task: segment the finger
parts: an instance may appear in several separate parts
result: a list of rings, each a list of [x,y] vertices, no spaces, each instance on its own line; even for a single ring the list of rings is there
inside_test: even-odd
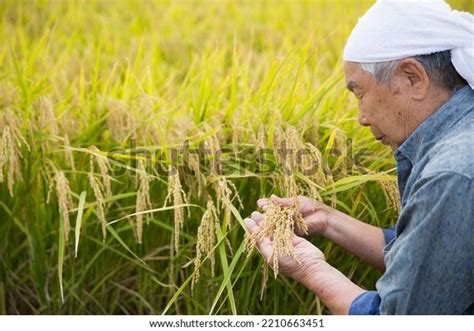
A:
[[[259,199],[257,202],[257,204],[259,208],[263,208],[265,206],[269,204],[269,199],[265,198],[261,198],[263,199]]]
[[[297,203],[299,204],[300,210],[303,217],[307,216],[307,215],[315,212],[319,208],[323,208],[325,205],[313,199],[300,195],[296,197],[284,198],[277,197],[276,195],[272,195],[271,199],[276,203],[280,204],[282,206],[291,206]],[[265,211],[266,209],[261,208]]]
[[[257,243],[257,248],[262,256],[263,256],[266,262],[268,263],[271,256],[272,256],[273,250],[272,246],[272,242],[268,237],[264,237],[258,242]]]
[[[295,197],[287,198],[281,198],[273,194],[272,193],[271,200],[281,205],[282,206],[289,206],[295,204],[296,200],[297,201]]]
[[[294,231],[296,235],[305,237],[308,236],[308,229],[301,226],[295,222],[295,227]]]
[[[244,223],[250,233],[251,234],[255,233],[258,229],[258,225],[257,224],[253,219],[249,218],[245,218],[244,221]]]
[[[264,237],[256,243],[256,246],[261,255],[265,258],[266,261],[268,261],[272,254],[272,244],[271,240],[267,237]],[[251,218],[245,218],[244,221],[245,225],[251,234],[256,233],[254,232],[258,231],[259,227],[255,221]]]
[[[319,201],[304,197],[304,199],[300,199],[300,204],[302,216],[305,217],[316,212],[321,210],[323,211],[328,209],[328,206],[323,203]]]
[[[251,215],[252,220],[255,221],[255,222],[259,227],[262,223],[264,218],[263,214],[262,214],[258,212],[253,212]]]
[[[258,204],[259,208],[260,208],[265,212],[266,212],[270,205],[270,201],[272,200],[266,200],[268,201],[263,201]]]

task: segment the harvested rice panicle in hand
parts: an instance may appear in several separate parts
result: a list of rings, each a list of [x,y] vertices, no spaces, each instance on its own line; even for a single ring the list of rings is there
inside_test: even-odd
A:
[[[273,251],[269,263],[273,267],[275,278],[279,272],[279,258],[288,256],[292,257],[295,261],[299,261],[292,243],[294,235],[295,225],[301,228],[307,234],[307,226],[301,214],[298,202],[296,200],[294,204],[287,206],[283,206],[270,200],[270,204],[263,216],[263,221],[258,230],[251,235],[248,239],[247,250],[249,254],[259,241],[266,237],[271,238]]]

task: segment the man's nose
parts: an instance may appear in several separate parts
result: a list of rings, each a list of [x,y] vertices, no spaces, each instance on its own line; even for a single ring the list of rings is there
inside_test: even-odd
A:
[[[359,111],[358,120],[359,124],[362,126],[368,126],[369,124],[369,123],[364,115],[360,112]]]

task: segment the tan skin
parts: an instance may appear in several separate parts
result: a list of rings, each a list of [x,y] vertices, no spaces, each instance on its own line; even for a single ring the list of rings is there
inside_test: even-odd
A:
[[[376,139],[380,140],[385,144],[389,144],[393,150],[397,149],[425,119],[438,109],[451,97],[452,92],[438,87],[431,81],[422,65],[416,60],[409,58],[402,61],[391,80],[385,84],[379,84],[372,78],[371,74],[361,69],[359,64],[345,61],[344,66],[347,88],[352,91],[359,101],[359,123],[363,126],[370,126],[372,132]]]
[[[359,101],[359,121],[361,125],[370,127],[375,138],[388,145],[394,150],[400,146],[422,122],[438,109],[450,98],[452,93],[436,85],[429,77],[422,65],[414,59],[409,58],[401,61],[391,80],[386,83],[377,83],[369,73],[363,70],[359,64],[345,61],[344,66],[347,88],[352,91]],[[258,200],[258,206],[265,211],[270,199],[283,205],[292,203],[295,198],[299,200],[302,214],[309,229],[309,236],[322,236],[334,242],[383,272],[385,268],[383,249],[385,245],[382,229],[357,220],[322,203],[306,197],[283,198],[273,197]],[[347,314],[353,300],[365,291],[353,283],[348,278],[326,262],[324,255],[319,249],[303,238],[301,230],[297,229],[293,243],[301,265],[289,258],[281,258],[280,263],[280,272],[297,280],[317,295],[333,314]],[[263,215],[257,211],[244,221],[250,233],[257,231],[263,220]],[[272,243],[270,238],[264,238],[257,246],[264,259],[269,262],[272,252]]]

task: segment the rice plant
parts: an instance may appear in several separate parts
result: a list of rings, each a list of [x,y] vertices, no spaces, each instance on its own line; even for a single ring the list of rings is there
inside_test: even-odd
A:
[[[244,218],[257,209],[256,200],[274,193],[282,196],[307,195],[371,224],[388,227],[396,220],[398,205],[396,178],[391,151],[377,144],[368,130],[357,125],[357,103],[345,90],[340,58],[344,43],[357,18],[371,5],[371,1],[200,1],[114,1],[28,1],[4,0],[0,4],[0,215],[0,314],[328,314],[315,295],[283,275],[269,279],[261,297],[259,293],[266,276],[260,255],[246,253]],[[358,284],[372,290],[380,273],[320,237],[311,239],[324,252],[326,259]],[[286,238],[293,225],[285,221],[293,212],[276,209],[276,234]],[[471,1],[452,1],[454,7],[472,11]]]

